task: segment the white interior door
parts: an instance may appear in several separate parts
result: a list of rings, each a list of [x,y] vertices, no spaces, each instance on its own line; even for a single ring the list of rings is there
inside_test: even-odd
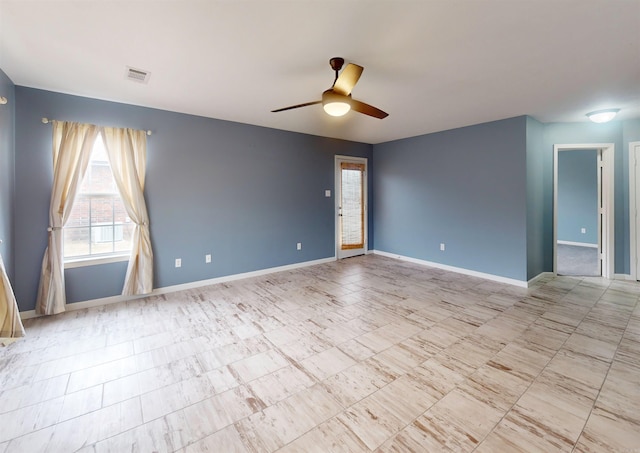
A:
[[[367,172],[367,160],[363,158],[356,158],[336,156],[336,257],[340,259],[365,254],[367,249],[367,186],[366,182]]]

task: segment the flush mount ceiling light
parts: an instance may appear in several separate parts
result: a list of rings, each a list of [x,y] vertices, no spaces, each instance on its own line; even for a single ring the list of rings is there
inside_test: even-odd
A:
[[[601,110],[595,111],[585,114],[592,122],[599,123],[605,123],[612,120],[616,115],[620,109],[605,109]]]

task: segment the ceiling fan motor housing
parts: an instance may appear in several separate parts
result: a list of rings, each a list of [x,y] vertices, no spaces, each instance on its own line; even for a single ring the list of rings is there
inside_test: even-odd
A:
[[[337,102],[350,104],[351,95],[346,96],[338,93],[334,92],[332,88],[327,90],[322,93],[322,100],[323,104],[333,103]]]

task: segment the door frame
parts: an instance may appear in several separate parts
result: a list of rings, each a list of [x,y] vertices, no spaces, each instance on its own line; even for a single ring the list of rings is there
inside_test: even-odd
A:
[[[614,279],[614,254],[615,250],[614,233],[614,143],[588,143],[586,144],[554,144],[553,221],[553,273],[557,276],[558,196],[558,156],[559,152],[597,149],[602,156],[602,160],[598,162],[598,166],[602,165],[601,198],[602,205],[599,209],[599,214],[602,214],[602,229],[599,235],[599,240],[601,244],[602,272],[602,276],[608,279]]]
[[[629,142],[629,157],[628,161],[629,171],[629,200],[630,254],[630,273],[631,279],[637,281],[639,277],[640,266],[638,266],[637,239],[636,241],[638,216],[636,203],[640,201],[636,197],[636,192],[637,184],[640,184],[636,177],[636,168],[637,162],[635,158],[635,150],[640,151],[640,141]]]
[[[364,254],[368,253],[368,158],[348,156],[344,155],[335,155],[334,164],[334,197],[335,201],[334,205],[335,239],[335,259],[340,259],[339,253],[340,245],[340,224],[339,213],[341,190],[340,184],[341,180],[340,167],[340,162],[349,162],[353,163],[364,164],[363,185],[364,217],[364,239],[363,244]]]

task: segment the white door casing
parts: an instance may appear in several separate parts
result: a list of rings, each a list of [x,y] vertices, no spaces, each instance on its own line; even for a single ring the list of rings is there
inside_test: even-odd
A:
[[[598,180],[599,184],[598,191],[598,202],[599,256],[601,260],[601,266],[602,276],[609,279],[614,278],[614,177],[614,143],[597,143],[595,144],[562,144],[554,145],[554,167],[553,232],[553,271],[557,276],[558,206],[558,153],[568,151],[598,149]]]
[[[637,262],[640,257],[640,238],[637,237],[640,233],[640,225],[638,225],[640,218],[638,212],[640,209],[640,161],[640,142],[629,142],[629,200],[630,244],[630,275],[632,279],[636,281],[640,279],[640,267]]]

